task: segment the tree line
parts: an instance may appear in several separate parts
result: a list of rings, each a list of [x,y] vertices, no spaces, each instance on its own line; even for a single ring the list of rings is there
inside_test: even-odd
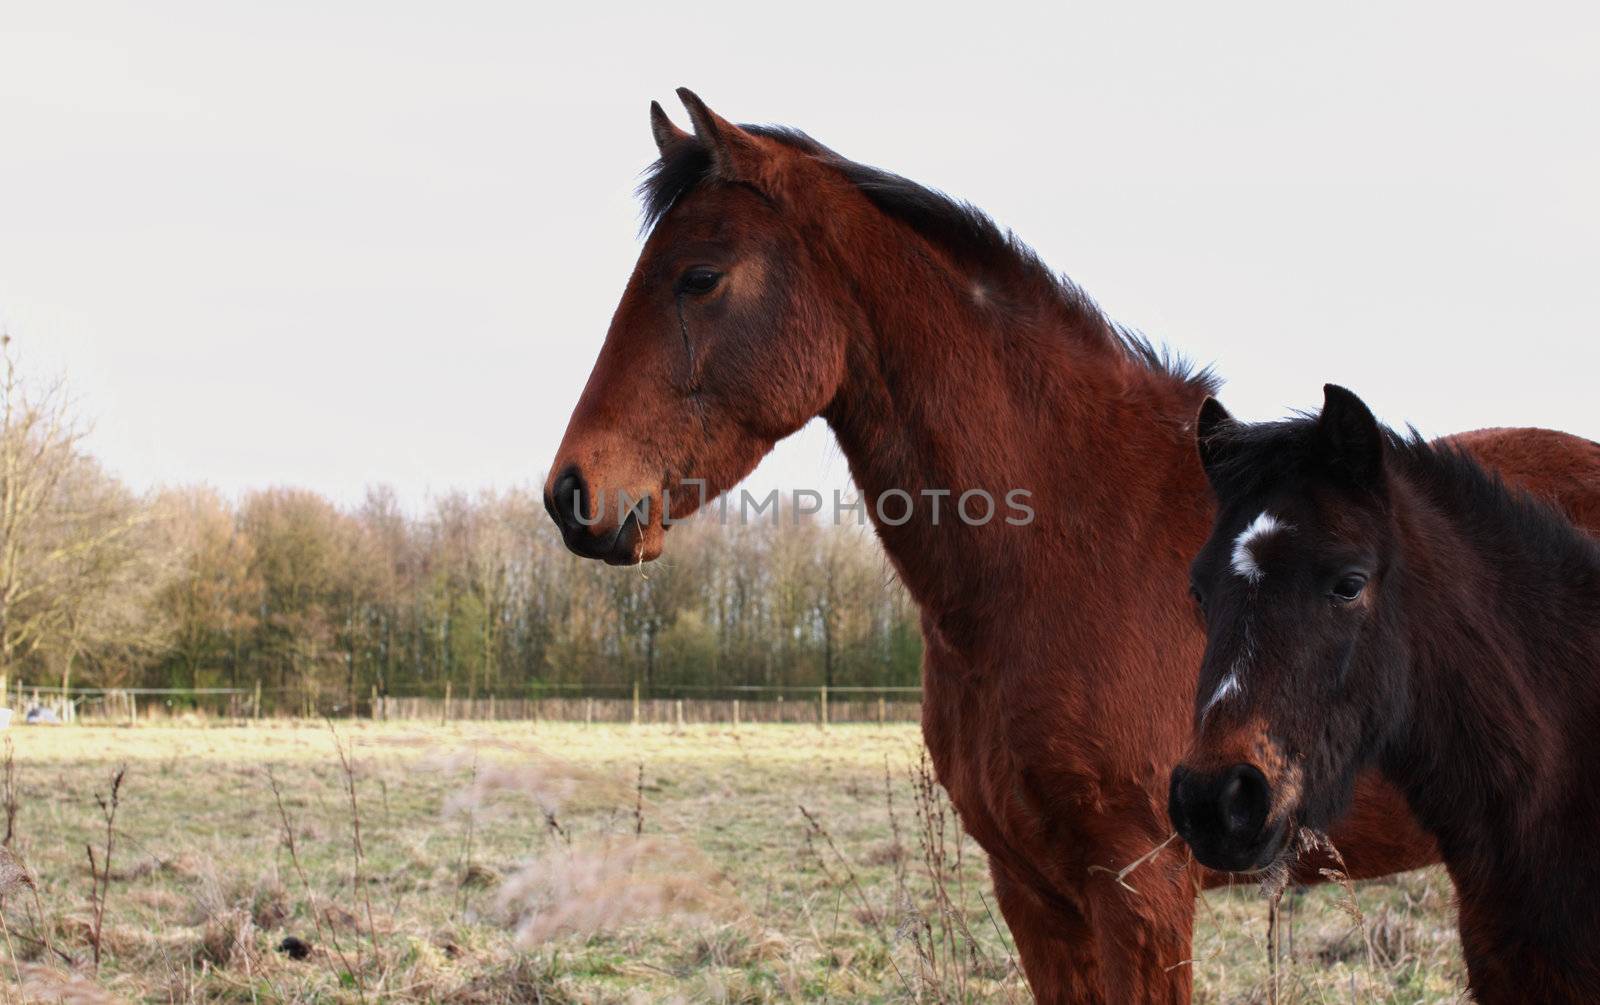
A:
[[[539,488],[447,494],[412,513],[389,488],[372,488],[358,506],[344,508],[309,490],[269,487],[232,500],[204,486],[133,492],[88,455],[63,382],[24,382],[7,337],[0,351],[0,674],[36,687],[263,687],[275,701],[328,710],[381,694],[525,695],[554,687],[666,690],[736,686],[904,686],[918,683],[921,647],[917,614],[870,532],[854,525],[829,526],[789,514],[746,524],[693,520],[672,528],[665,557],[639,568],[612,568],[568,554],[543,509]]]

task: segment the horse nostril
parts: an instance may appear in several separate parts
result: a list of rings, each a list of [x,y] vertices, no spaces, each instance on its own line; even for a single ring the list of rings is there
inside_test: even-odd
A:
[[[1239,764],[1230,768],[1224,777],[1218,796],[1218,807],[1224,832],[1234,839],[1251,839],[1265,826],[1270,804],[1270,789],[1263,774],[1251,764]]]
[[[1175,768],[1171,776],[1168,811],[1175,830],[1190,847],[1198,861],[1211,868],[1227,871],[1242,871],[1260,866],[1258,860],[1268,833],[1268,817],[1271,810],[1271,790],[1265,775],[1252,764],[1238,763],[1216,771]]]
[[[557,476],[545,501],[547,511],[559,528],[565,531],[576,530],[580,525],[579,513],[586,511],[586,486],[576,466],[569,466]]]
[[[1226,807],[1232,807],[1239,794],[1242,783],[1236,775],[1228,778],[1224,785],[1220,798],[1222,805]]]

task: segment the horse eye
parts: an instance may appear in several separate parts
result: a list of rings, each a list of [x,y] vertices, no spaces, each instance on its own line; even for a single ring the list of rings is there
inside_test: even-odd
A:
[[[1198,587],[1192,583],[1189,587],[1189,593],[1196,606],[1202,609],[1204,608],[1204,599]]]
[[[1332,589],[1332,597],[1343,604],[1356,600],[1362,592],[1368,579],[1363,575],[1357,574],[1349,574],[1340,578]]]
[[[721,278],[721,273],[708,268],[692,268],[684,273],[680,278],[677,285],[680,292],[698,295],[706,294],[715,288]]]

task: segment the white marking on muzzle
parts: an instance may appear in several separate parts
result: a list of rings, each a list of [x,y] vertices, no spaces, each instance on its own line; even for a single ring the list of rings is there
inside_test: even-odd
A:
[[[1242,690],[1237,674],[1231,671],[1228,675],[1224,678],[1204,707],[1201,714],[1203,719],[1209,714],[1213,707],[1228,697],[1237,693]]]
[[[1239,650],[1230,669],[1201,710],[1200,718],[1203,723],[1214,708],[1225,699],[1242,693],[1241,673],[1248,669],[1254,658],[1253,641],[1251,637],[1249,621],[1245,620],[1241,627],[1241,637]]]

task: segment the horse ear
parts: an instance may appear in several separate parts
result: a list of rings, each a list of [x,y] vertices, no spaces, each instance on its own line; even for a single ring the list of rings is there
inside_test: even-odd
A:
[[[1337,466],[1361,485],[1372,488],[1380,487],[1383,480],[1383,432],[1375,417],[1366,404],[1351,391],[1334,384],[1324,386],[1325,402],[1317,423],[1318,434],[1324,448]]]
[[[687,88],[678,88],[677,93],[688,112],[694,129],[694,135],[711,153],[714,167],[719,177],[728,180],[750,181],[759,174],[759,164],[763,157],[762,150],[754,136],[710,110],[699,97]]]
[[[1223,445],[1219,436],[1237,423],[1222,404],[1214,397],[1208,396],[1201,405],[1195,424],[1197,447],[1202,464],[1209,475],[1221,459]]]
[[[691,139],[691,135],[673,124],[658,101],[652,101],[650,106],[651,128],[654,139],[662,158],[666,158],[683,143]]]

